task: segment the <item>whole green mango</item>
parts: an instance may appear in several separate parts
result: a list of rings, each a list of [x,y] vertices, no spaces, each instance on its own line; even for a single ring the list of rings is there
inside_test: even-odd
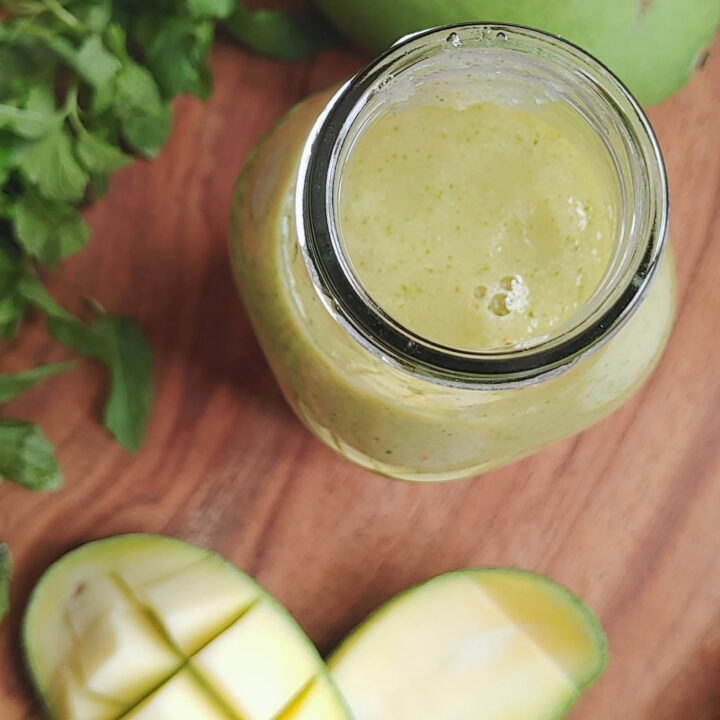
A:
[[[493,22],[525,25],[558,35],[584,48],[614,71],[644,106],[660,102],[680,89],[692,75],[720,23],[720,0],[315,0],[339,30],[363,48],[377,54],[403,35],[430,27],[467,22]]]

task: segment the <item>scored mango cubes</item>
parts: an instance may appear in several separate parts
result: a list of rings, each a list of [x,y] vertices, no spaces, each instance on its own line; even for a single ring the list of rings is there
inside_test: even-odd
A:
[[[35,590],[26,615],[24,640],[32,677],[54,720],[303,720],[351,720],[348,711],[330,679],[325,663],[290,615],[253,580],[216,555],[186,543],[160,536],[128,535],[92,543],[62,558],[48,571]],[[313,717],[302,710],[315,704],[321,710]],[[60,640],[49,647],[47,638]]]

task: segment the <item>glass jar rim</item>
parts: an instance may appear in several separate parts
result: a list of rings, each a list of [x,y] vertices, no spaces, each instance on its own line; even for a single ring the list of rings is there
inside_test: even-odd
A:
[[[339,325],[368,351],[390,365],[440,384],[464,388],[512,387],[534,383],[563,372],[615,335],[639,306],[658,267],[667,239],[669,211],[667,176],[659,144],[646,115],[625,85],[605,66],[582,49],[554,35],[523,26],[500,23],[467,23],[428,29],[405,37],[344,84],[329,102],[310,133],[302,153],[295,195],[298,243],[316,293]],[[363,105],[406,69],[450,43],[452,47],[497,48],[499,42],[512,51],[512,43],[524,43],[576,72],[578,80],[586,82],[628,133],[636,151],[629,156],[641,171],[645,191],[643,204],[627,231],[634,258],[617,287],[613,287],[600,311],[571,328],[531,346],[477,351],[454,348],[429,340],[402,326],[373,302],[352,269],[340,245],[334,211],[334,186],[342,146]]]

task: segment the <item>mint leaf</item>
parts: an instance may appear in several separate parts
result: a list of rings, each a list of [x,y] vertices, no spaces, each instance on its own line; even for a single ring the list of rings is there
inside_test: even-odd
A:
[[[198,22],[183,18],[177,18],[165,22],[155,33],[147,49],[147,60],[165,97],[172,97],[181,93],[193,94],[205,100],[210,94],[212,89],[212,80],[207,63],[215,28],[211,22]]]
[[[80,0],[77,2],[73,3],[72,11],[81,23],[94,32],[101,32],[106,28],[112,17],[112,0],[92,0],[92,2],[87,2],[87,0]]]
[[[92,173],[90,177],[89,188],[90,197],[93,201],[98,200],[106,196],[109,190],[110,182],[110,175],[106,173]]]
[[[120,444],[130,451],[136,451],[140,446],[145,434],[152,398],[152,354],[146,339],[137,327],[129,319],[115,315],[105,315],[92,326],[93,332],[106,341],[107,354],[104,360],[109,365],[111,373],[111,393],[105,412],[105,425]]]
[[[81,46],[74,60],[73,65],[79,75],[94,87],[100,87],[110,82],[115,75],[121,68],[121,64],[117,57],[106,49],[100,36],[92,35]]]
[[[93,173],[111,173],[126,167],[132,163],[133,159],[120,150],[116,146],[89,132],[81,132],[77,142],[77,153],[78,157],[87,170]]]
[[[46,37],[46,42],[63,64],[76,73],[78,77],[85,81],[92,87],[99,88],[110,82],[121,66],[121,63],[113,53],[107,50],[103,42],[102,36],[98,33],[88,35],[78,47],[74,37],[72,41],[61,35],[51,34]]]
[[[47,47],[53,51],[57,59],[70,68],[75,69],[78,50],[74,42],[62,35],[56,32],[45,32],[42,37],[43,41],[47,44]]]
[[[7,138],[0,130],[0,191],[9,178],[13,166],[12,151],[12,142],[14,138]],[[2,202],[0,199],[0,216],[2,213]]]
[[[71,315],[62,316],[54,315],[48,315],[48,330],[55,340],[66,347],[80,354],[100,360],[108,364],[108,359],[110,355],[105,339],[97,334],[92,327],[86,325]]]
[[[58,303],[47,291],[37,276],[29,275],[20,282],[20,292],[24,300],[46,315],[48,330],[57,342],[78,353],[105,362],[110,354],[105,339],[87,325],[78,319]]]
[[[123,65],[129,65],[134,62],[127,50],[127,38],[126,26],[130,26],[140,8],[133,8],[130,2],[126,3],[118,4],[114,11],[120,16],[124,18],[124,25],[120,22],[113,22],[109,24],[103,35],[106,45],[110,51],[120,59]]]
[[[23,298],[19,290],[19,285],[23,275],[23,259],[14,243],[0,236],[0,339],[9,339],[15,335],[24,316],[27,303]]]
[[[0,374],[0,404],[8,402],[21,394],[27,390],[39,384],[46,378],[66,371],[73,367],[73,363],[56,363],[37,367],[28,370],[10,374]]]
[[[17,23],[0,23],[0,102],[5,102],[22,107],[25,93],[37,83],[46,83],[56,71],[56,55],[47,43],[48,35],[27,32]]]
[[[0,545],[0,623],[8,611],[10,605],[9,600],[9,591],[12,574],[12,560],[8,546],[4,543]]]
[[[146,338],[136,325],[125,317],[109,314],[103,315],[89,327],[69,313],[50,296],[36,277],[28,276],[21,283],[22,298],[46,314],[49,332],[59,343],[80,354],[100,360],[109,368],[111,376],[111,387],[109,399],[105,411],[105,426],[126,449],[133,451],[138,449],[144,437],[152,399],[152,353]]]
[[[9,292],[10,288],[15,286],[22,274],[23,264],[22,254],[14,243],[0,233],[0,295],[5,295]]]
[[[15,336],[23,319],[26,305],[14,292],[6,296],[0,297],[0,339],[7,340]]]
[[[5,128],[24,138],[39,138],[60,127],[62,119],[58,114],[40,112],[5,104],[0,104],[0,128]]]
[[[47,82],[40,82],[23,92],[23,99],[16,104],[0,104],[0,128],[4,127],[9,131],[21,137],[31,139],[39,138],[61,127],[63,120],[62,116],[56,109],[52,87]]]
[[[44,114],[50,116],[56,112],[55,98],[52,86],[47,83],[41,83],[30,88],[28,92],[25,107],[27,110]]]
[[[68,315],[61,309],[63,316],[51,316],[48,321],[48,329],[57,341],[76,352],[101,360],[110,369],[111,387],[109,399],[105,409],[105,426],[122,446],[133,452],[140,447],[145,434],[152,398],[152,354],[148,343],[141,331],[128,318],[110,314],[104,315],[89,327]]]
[[[172,124],[172,112],[170,107],[163,107],[159,111],[151,113],[131,113],[121,116],[121,121],[124,138],[135,152],[142,156],[149,158],[156,157],[167,140]]]
[[[41,195],[50,200],[77,202],[83,198],[88,181],[88,173],[77,163],[71,138],[66,128],[58,127],[37,140],[28,141],[14,151],[14,160],[27,179],[35,185]]]
[[[12,209],[13,226],[17,240],[27,253],[49,266],[54,266],[61,260],[71,255],[84,246],[89,236],[89,229],[75,208],[70,205],[42,198],[29,187],[16,202]]]
[[[310,20],[299,15],[279,10],[250,10],[242,2],[238,2],[236,9],[230,17],[223,24],[237,40],[250,49],[262,55],[272,58],[286,60],[296,60],[312,56],[332,45],[334,36],[328,25],[319,20]]]
[[[67,311],[52,298],[34,273],[24,276],[19,284],[19,293],[22,298],[51,319],[79,322]]]
[[[236,0],[187,0],[187,5],[191,13],[194,17],[209,18],[227,18],[233,11],[236,5]]]
[[[88,355],[104,362],[110,370],[110,397],[105,408],[105,426],[126,450],[135,451],[142,445],[152,401],[152,353],[145,337],[137,326],[127,318],[116,315],[103,315],[89,327],[76,320],[50,319],[47,326],[57,341],[83,355]]]
[[[0,477],[23,486],[33,491],[47,491],[57,489],[62,483],[62,475],[57,463],[53,448],[38,427],[30,423],[19,421],[0,421]]]
[[[139,154],[148,157],[155,157],[167,139],[172,121],[172,109],[163,102],[156,82],[151,73],[140,65],[133,63],[125,66],[119,71],[115,79],[115,87],[114,108],[120,121],[124,138],[133,150]]]

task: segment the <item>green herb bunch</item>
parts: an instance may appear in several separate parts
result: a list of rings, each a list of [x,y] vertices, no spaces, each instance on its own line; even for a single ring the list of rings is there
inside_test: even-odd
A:
[[[95,302],[96,320],[87,324],[68,312],[48,294],[37,271],[42,266],[53,268],[85,245],[90,233],[78,210],[106,193],[111,175],[132,162],[134,157],[153,158],[168,138],[172,120],[171,99],[183,92],[206,98],[213,87],[207,62],[217,22],[222,20],[231,34],[252,49],[273,57],[295,59],[318,49],[324,43],[324,32],[296,17],[279,11],[250,10],[233,0],[0,0],[6,18],[0,25],[0,343],[16,337],[30,309],[45,316],[49,333],[61,344],[82,355],[97,359],[108,368],[111,381],[104,419],[108,431],[128,450],[136,450],[142,443],[151,402],[151,352],[141,331],[129,319],[106,312]],[[72,366],[63,362],[0,376],[0,476],[34,490],[54,489],[63,481],[52,447],[36,425],[3,417],[2,406],[26,389]]]

